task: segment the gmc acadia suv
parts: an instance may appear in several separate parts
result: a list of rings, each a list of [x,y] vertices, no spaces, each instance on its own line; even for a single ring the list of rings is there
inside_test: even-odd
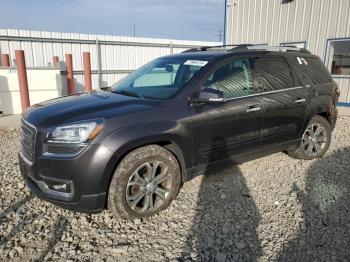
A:
[[[284,151],[294,158],[311,159],[322,157],[330,146],[332,129],[336,124],[339,89],[320,59],[306,50],[293,47],[262,47],[247,45],[233,47],[203,47],[156,59],[138,69],[111,87],[104,88],[104,92],[83,93],[47,101],[31,107],[22,117],[20,162],[21,172],[27,185],[38,197],[65,208],[92,213],[100,211],[107,207],[116,216],[128,219],[148,217],[166,208],[176,196],[182,183],[201,173],[212,165],[222,165],[227,161],[239,163],[277,152]]]

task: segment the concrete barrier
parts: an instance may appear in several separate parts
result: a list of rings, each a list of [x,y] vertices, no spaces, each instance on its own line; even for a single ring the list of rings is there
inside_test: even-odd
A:
[[[67,94],[67,77],[57,68],[27,68],[27,73],[30,101],[31,105],[50,99],[59,97]],[[22,111],[21,106],[21,102],[17,72],[17,68],[12,68],[0,67],[0,109],[3,115],[14,114],[20,114]]]

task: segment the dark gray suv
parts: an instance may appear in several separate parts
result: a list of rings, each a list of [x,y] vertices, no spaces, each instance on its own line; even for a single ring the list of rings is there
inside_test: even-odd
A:
[[[239,163],[283,150],[293,157],[301,159],[312,159],[322,157],[330,145],[332,129],[336,124],[339,89],[320,59],[306,50],[293,47],[261,47],[242,45],[233,48],[223,47],[204,47],[156,59],[137,70],[103,92],[82,93],[48,101],[32,106],[22,117],[21,151],[19,155],[21,172],[29,188],[39,197],[62,207],[85,212],[97,212],[108,207],[114,215],[129,219],[150,216],[166,208],[176,196],[182,183],[201,173],[210,166],[223,164],[227,161]]]

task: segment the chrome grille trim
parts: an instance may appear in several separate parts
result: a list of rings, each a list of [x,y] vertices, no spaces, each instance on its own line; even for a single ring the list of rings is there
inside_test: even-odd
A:
[[[21,133],[21,139],[20,137],[21,144],[21,150],[20,154],[23,159],[27,164],[32,165],[34,160],[35,152],[35,145],[37,130],[34,126],[22,118]]]

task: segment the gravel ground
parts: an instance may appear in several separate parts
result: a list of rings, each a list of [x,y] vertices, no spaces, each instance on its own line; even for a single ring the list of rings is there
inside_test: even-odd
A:
[[[0,196],[0,260],[22,260],[127,261],[190,261],[194,260],[227,261],[268,261],[272,260],[289,261],[350,261],[350,118],[340,118],[334,133],[331,148],[322,160],[304,161],[292,159],[282,152],[237,166],[232,166],[194,179],[183,186],[177,198],[167,210],[149,219],[129,222],[113,219],[107,211],[92,216],[63,210],[32,196],[22,182],[17,162],[18,136],[17,131],[0,131],[0,175],[1,179]]]

